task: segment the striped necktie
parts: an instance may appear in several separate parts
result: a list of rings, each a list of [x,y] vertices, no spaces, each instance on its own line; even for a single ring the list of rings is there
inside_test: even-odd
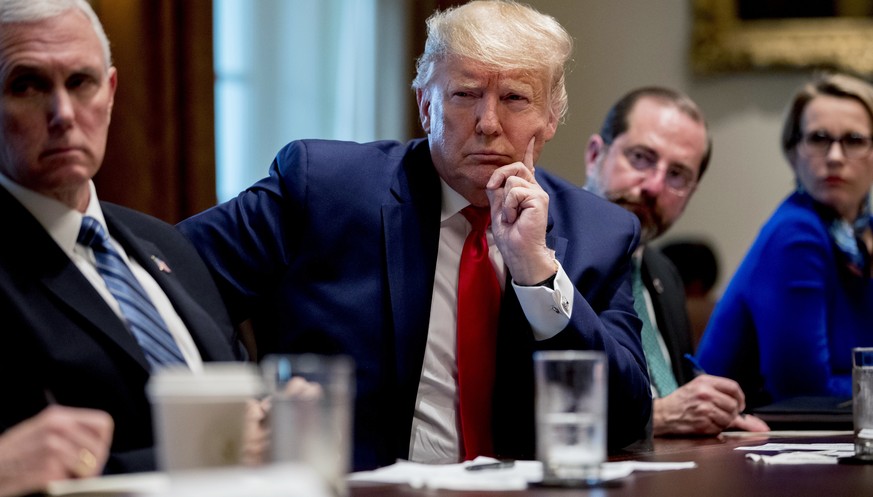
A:
[[[660,397],[665,397],[678,388],[676,379],[664,356],[649,314],[644,294],[640,265],[634,261],[633,280],[634,307],[642,323],[641,339],[651,379]]]
[[[169,331],[164,321],[142,287],[120,255],[109,242],[108,236],[100,223],[93,217],[85,216],[77,240],[79,244],[89,247],[93,250],[96,261],[97,270],[105,282],[110,292],[117,301],[125,318],[127,326],[141,347],[152,369],[159,365],[186,363],[178,346]]]

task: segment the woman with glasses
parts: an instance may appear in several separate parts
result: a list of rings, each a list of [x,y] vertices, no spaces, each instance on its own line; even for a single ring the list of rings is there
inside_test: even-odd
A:
[[[795,396],[822,396],[851,397],[851,347],[873,344],[873,284],[870,259],[873,246],[869,200],[873,176],[873,141],[873,86],[864,81],[843,74],[820,75],[797,92],[788,110],[783,127],[781,147],[796,178],[796,190],[784,200],[760,232],[714,312],[698,350],[698,360],[709,373],[737,379],[753,405]]]

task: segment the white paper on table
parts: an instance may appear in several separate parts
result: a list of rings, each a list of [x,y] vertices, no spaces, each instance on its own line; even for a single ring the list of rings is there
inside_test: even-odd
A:
[[[61,480],[49,482],[46,491],[46,495],[59,496],[74,494],[105,494],[120,493],[137,495],[142,493],[163,491],[169,486],[169,478],[165,473],[153,472],[101,476],[89,478]]]
[[[738,447],[734,450],[762,452],[778,452],[778,454],[766,455],[752,453],[746,454],[746,458],[752,461],[767,464],[836,464],[839,458],[854,456],[854,445],[850,443],[815,443],[807,444],[785,443],[768,443],[758,446]]]
[[[403,461],[371,471],[353,473],[346,478],[350,482],[370,482],[407,484],[415,488],[432,488],[482,490],[516,490],[526,488],[529,481],[542,481],[542,464],[537,461],[516,461],[511,467],[470,471],[465,469],[468,465],[496,462],[496,459],[479,456],[475,460],[454,464],[426,464]]]
[[[538,461],[515,461],[513,467],[475,471],[466,471],[465,466],[497,461],[494,459],[480,456],[474,460],[455,464],[434,465],[400,461],[392,465],[371,471],[352,473],[347,480],[351,482],[370,482],[407,484],[415,488],[447,489],[456,490],[518,490],[527,488],[528,484],[542,481],[543,475],[542,463]],[[625,477],[636,471],[657,471],[692,468],[696,466],[694,462],[666,463],[631,461],[602,463],[600,480],[607,481]]]
[[[820,452],[801,451],[799,452],[786,452],[773,455],[766,455],[750,453],[744,456],[752,461],[765,464],[783,465],[812,464],[837,464],[840,456],[836,456],[832,453],[828,452],[824,453]]]
[[[659,462],[641,461],[627,460],[629,461],[608,462],[603,464],[601,468],[625,467],[629,468],[629,472],[636,471],[662,471],[686,469],[691,469],[697,467],[696,463],[692,461],[684,462]]]
[[[332,497],[331,493],[324,482],[311,468],[291,463],[285,463],[255,468],[235,467],[194,470],[175,473],[142,473],[50,482],[47,494],[56,496],[71,495],[123,495],[127,497],[317,497]]]
[[[852,430],[776,430],[778,431],[758,432],[736,431],[723,431],[720,436],[727,438],[748,438],[765,437],[769,439],[780,438],[824,437],[832,437],[850,435],[854,433]]]
[[[846,452],[854,452],[854,443],[813,443],[807,444],[785,443],[767,443],[759,446],[750,446],[738,447],[733,450],[760,451],[785,452],[788,451],[823,451]]]

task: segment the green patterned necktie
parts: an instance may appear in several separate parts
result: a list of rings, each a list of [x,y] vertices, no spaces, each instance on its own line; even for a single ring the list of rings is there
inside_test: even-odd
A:
[[[644,352],[648,365],[649,375],[660,397],[665,397],[678,388],[675,377],[665,358],[657,338],[655,330],[650,319],[644,294],[642,279],[639,263],[634,261],[633,284],[634,307],[642,323],[642,343]]]

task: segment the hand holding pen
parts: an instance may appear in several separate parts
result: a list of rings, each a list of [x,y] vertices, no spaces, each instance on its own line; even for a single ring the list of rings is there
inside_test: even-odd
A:
[[[697,359],[693,355],[689,353],[685,353],[683,357],[690,364],[692,371],[695,376],[699,376],[707,374],[706,372]]]
[[[768,425],[762,420],[754,416],[748,415],[743,411],[745,410],[744,395],[740,387],[740,394],[743,395],[743,408],[736,418],[735,417],[727,427],[727,429],[733,429],[743,431],[761,432],[770,430]],[[698,360],[691,353],[686,353],[683,358],[688,362],[695,377],[708,376],[705,370]],[[709,376],[712,378],[717,378],[719,377]]]
[[[0,495],[15,495],[45,490],[49,481],[73,478],[81,478],[99,475],[108,457],[114,426],[112,418],[103,411],[55,405],[51,405],[38,414],[12,427],[0,436]]]

